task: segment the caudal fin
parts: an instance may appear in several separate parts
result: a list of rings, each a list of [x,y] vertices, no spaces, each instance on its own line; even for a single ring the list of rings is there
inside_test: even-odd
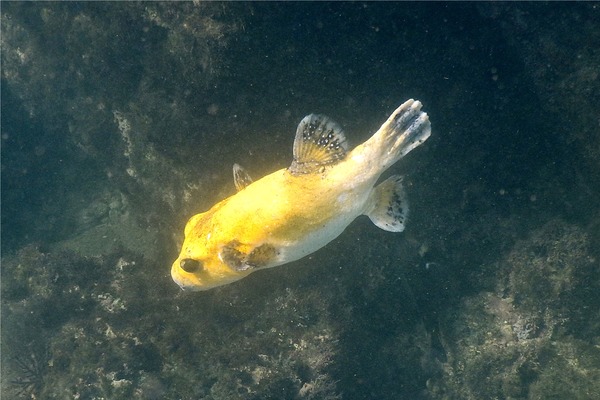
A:
[[[394,232],[402,232],[405,227],[405,222],[408,216],[409,211],[407,198],[402,183],[402,177],[395,174],[377,186],[375,188],[371,195],[371,205],[370,209],[367,213],[368,216],[375,225],[384,230]]]
[[[405,102],[395,110],[387,120],[366,144],[370,147],[379,152],[378,157],[381,164],[381,171],[385,170],[425,141],[431,135],[431,125],[427,114],[421,111],[422,104],[418,101],[411,99]]]

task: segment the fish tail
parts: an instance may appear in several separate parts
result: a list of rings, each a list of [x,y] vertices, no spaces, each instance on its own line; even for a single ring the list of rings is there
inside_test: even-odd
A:
[[[430,136],[431,130],[431,125],[427,114],[421,111],[422,103],[411,99],[405,102],[397,108],[375,134],[365,143],[365,147],[369,148],[378,153],[373,155],[380,163],[381,171],[388,168],[415,148],[421,144]]]

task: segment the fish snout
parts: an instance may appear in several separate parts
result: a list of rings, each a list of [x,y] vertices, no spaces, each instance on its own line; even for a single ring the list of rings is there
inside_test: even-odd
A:
[[[171,276],[173,280],[182,290],[187,291],[197,291],[202,289],[198,285],[197,278],[195,278],[193,274],[194,268],[198,269],[193,260],[189,259],[178,259],[173,263],[171,270]]]

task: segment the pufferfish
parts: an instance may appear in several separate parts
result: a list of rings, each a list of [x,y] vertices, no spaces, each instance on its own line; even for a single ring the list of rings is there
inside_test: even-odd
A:
[[[375,186],[381,174],[401,158],[421,144],[430,136],[431,128],[428,115],[421,111],[422,103],[410,99],[397,108],[375,134],[365,142],[349,151],[346,138],[340,126],[324,115],[311,114],[302,119],[297,128],[293,148],[293,163],[287,168],[281,169],[253,182],[244,169],[236,164],[232,167],[237,193],[215,205],[207,211],[193,216],[187,223],[184,230],[185,236],[181,251],[171,268],[172,279],[184,290],[205,290],[235,282],[256,271],[292,262],[316,251],[340,235],[355,218],[366,214],[376,226],[387,231],[400,232],[404,230],[409,209],[401,177],[394,175]]]

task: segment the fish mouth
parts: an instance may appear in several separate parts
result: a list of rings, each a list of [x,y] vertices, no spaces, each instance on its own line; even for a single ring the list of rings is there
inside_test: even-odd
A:
[[[188,277],[183,276],[180,272],[178,267],[179,265],[179,260],[176,260],[173,264],[171,270],[171,276],[174,282],[184,291],[197,291],[202,290],[202,287]]]
[[[177,282],[176,282],[180,289],[185,292],[194,292],[206,290],[207,289],[200,288],[196,286],[191,285],[187,285]]]
[[[172,276],[172,277],[174,281],[179,287],[182,291],[188,292],[192,292],[203,291],[211,288],[209,287],[204,287],[194,283],[187,280],[179,279],[179,277]]]
[[[212,284],[201,281],[197,276],[192,273],[183,272],[179,266],[180,262],[178,258],[173,264],[171,271],[171,276],[173,280],[180,288],[182,290],[186,292],[192,292],[205,291],[211,289],[215,287],[221,286],[225,283]]]
[[[218,287],[232,283],[242,278],[250,273],[250,271],[243,273],[232,273],[228,271],[226,274],[207,274],[206,271],[200,273],[207,276],[198,276],[198,273],[188,272],[184,271],[181,267],[181,260],[177,259],[173,264],[171,270],[171,276],[174,282],[184,291],[194,292],[201,291],[206,291]]]

